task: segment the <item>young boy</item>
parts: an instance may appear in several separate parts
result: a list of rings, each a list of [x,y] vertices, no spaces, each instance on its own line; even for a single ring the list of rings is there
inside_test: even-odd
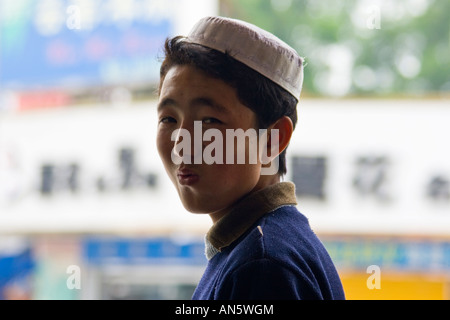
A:
[[[286,150],[297,121],[297,106],[303,83],[303,61],[293,49],[270,33],[242,21],[219,17],[208,17],[199,21],[187,37],[178,36],[165,42],[165,58],[161,67],[161,78],[159,91],[157,147],[167,173],[174,184],[185,208],[192,213],[210,214],[213,224],[205,239],[208,264],[205,272],[193,295],[193,299],[344,299],[344,292],[337,272],[326,250],[311,229],[307,220],[296,208],[295,186],[289,182],[279,182],[286,171]],[[249,133],[258,131],[258,156],[256,161],[249,161],[255,149]],[[242,137],[246,138],[237,146],[231,144]],[[266,152],[266,162],[261,156],[263,148]],[[238,161],[243,151],[245,161]],[[275,166],[279,170],[268,170]]]

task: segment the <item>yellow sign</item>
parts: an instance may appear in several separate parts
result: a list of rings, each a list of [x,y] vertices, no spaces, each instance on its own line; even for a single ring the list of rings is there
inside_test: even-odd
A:
[[[380,287],[367,286],[367,279],[372,275],[364,273],[342,273],[341,278],[344,288],[347,300],[443,300],[450,299],[450,279],[442,275],[401,274],[393,273],[386,274],[382,273],[380,279]]]

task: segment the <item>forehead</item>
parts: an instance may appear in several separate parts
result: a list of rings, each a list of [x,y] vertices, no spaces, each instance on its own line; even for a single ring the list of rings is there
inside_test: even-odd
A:
[[[244,127],[258,127],[258,118],[255,112],[240,102],[237,94],[237,90],[222,80],[210,76],[194,67],[186,65],[178,65],[171,68],[167,73],[162,84],[158,106],[158,112],[162,112],[167,107],[181,110],[185,113],[198,112],[207,108],[210,111],[214,111],[217,116],[221,115],[223,120],[231,126]]]
[[[163,81],[159,98],[160,104],[164,105],[168,102],[181,104],[193,100],[207,102],[210,104],[216,104],[225,108],[230,109],[237,108],[240,103],[235,89],[223,81],[208,75],[202,71],[194,67],[187,65],[176,65],[168,71]]]

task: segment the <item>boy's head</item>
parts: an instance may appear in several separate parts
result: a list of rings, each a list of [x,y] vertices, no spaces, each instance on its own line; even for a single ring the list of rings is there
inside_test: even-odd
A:
[[[225,138],[227,129],[241,129],[245,131],[249,129],[277,129],[279,133],[279,155],[274,161],[278,161],[277,179],[286,173],[286,148],[297,121],[297,105],[301,90],[303,78],[303,61],[294,50],[272,35],[254,26],[235,20],[217,17],[201,19],[188,37],[177,37],[167,40],[165,44],[165,59],[161,67],[160,98],[159,110],[158,149],[168,172],[177,188],[183,202],[188,210],[195,212],[204,211],[211,214],[217,208],[207,207],[205,198],[198,199],[201,203],[188,203],[201,193],[195,186],[194,179],[201,167],[205,175],[208,170],[217,185],[223,184],[236,192],[222,204],[217,203],[219,198],[227,195],[227,191],[210,186],[203,191],[211,197],[215,195],[215,201],[219,206],[227,207],[251,191],[262,187],[275,177],[260,177],[262,164],[212,164],[207,169],[204,165],[170,163],[168,155],[173,163],[173,145],[185,139],[183,135],[173,138],[173,131],[181,129],[185,129],[192,134],[192,141],[195,134],[194,121],[202,121],[202,130],[218,129]],[[221,181],[219,174],[227,174]],[[217,142],[215,137],[207,140]],[[272,142],[269,134],[268,145]],[[203,141],[203,149],[208,145]]]

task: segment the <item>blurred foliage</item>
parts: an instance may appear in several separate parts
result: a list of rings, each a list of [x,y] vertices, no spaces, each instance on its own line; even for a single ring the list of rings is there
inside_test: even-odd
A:
[[[343,1],[325,0],[220,0],[220,15],[245,20],[273,33],[296,49],[306,59],[304,91],[305,95],[336,96],[425,96],[449,97],[450,90],[450,1],[432,0],[349,0]]]

